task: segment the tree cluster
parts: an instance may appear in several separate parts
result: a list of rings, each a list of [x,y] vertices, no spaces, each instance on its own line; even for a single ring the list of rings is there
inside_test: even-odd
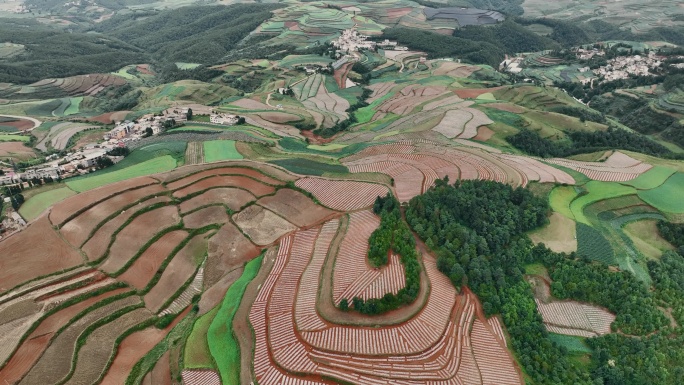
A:
[[[356,296],[352,300],[353,309],[364,314],[374,315],[397,309],[402,306],[414,302],[420,290],[420,273],[421,269],[416,246],[415,240],[408,226],[402,217],[399,202],[389,193],[384,197],[378,197],[374,205],[374,212],[381,217],[381,224],[371,235],[369,239],[369,248],[368,257],[370,264],[377,268],[387,264],[390,253],[398,254],[404,269],[406,283],[404,288],[400,289],[397,294],[387,293],[381,298],[376,298],[365,300]],[[340,306],[341,310],[349,310],[349,304],[347,299],[342,300]]]
[[[577,154],[606,150],[621,149],[659,156],[667,155],[671,153],[667,148],[643,135],[616,128],[610,127],[605,131],[576,131],[568,134],[569,140],[555,141],[541,137],[536,131],[522,129],[516,134],[505,138],[509,143],[518,149],[528,154],[545,158],[556,157],[565,157]]]

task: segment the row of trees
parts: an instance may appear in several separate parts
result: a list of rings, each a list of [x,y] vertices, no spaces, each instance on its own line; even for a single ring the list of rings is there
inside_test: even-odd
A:
[[[662,145],[642,135],[617,128],[610,127],[605,131],[577,131],[568,133],[568,140],[555,141],[541,137],[536,131],[522,129],[516,134],[505,138],[511,145],[528,154],[545,158],[552,157],[565,157],[577,154],[614,149],[620,149],[644,153],[649,155],[662,156],[671,155],[671,151]]]

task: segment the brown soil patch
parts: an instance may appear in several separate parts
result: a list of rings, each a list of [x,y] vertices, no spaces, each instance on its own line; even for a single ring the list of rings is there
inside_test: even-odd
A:
[[[141,308],[125,314],[113,321],[97,329],[90,335],[85,343],[78,353],[78,359],[75,366],[73,376],[67,384],[91,384],[96,383],[110,361],[116,350],[117,340],[123,333],[140,323],[153,316],[147,309]],[[144,346],[140,346],[141,350]]]
[[[206,251],[207,243],[204,235],[200,234],[192,238],[174,257],[172,261],[168,264],[161,277],[154,287],[143,297],[147,308],[156,313],[186,282],[194,276],[197,268],[201,262],[201,258]]]
[[[242,235],[236,226],[231,223],[227,223],[209,240],[208,247],[208,255],[205,267],[204,287],[208,288],[214,285],[224,274],[244,265],[245,263],[254,258],[260,253],[260,249]]]
[[[34,150],[26,146],[21,142],[0,142],[0,158],[14,158],[23,160],[32,158],[36,156]]]
[[[320,222],[334,214],[335,212],[316,204],[310,199],[300,192],[289,189],[281,189],[275,195],[261,198],[257,203],[279,215],[299,227],[310,226]]]
[[[0,125],[7,126],[15,127],[17,130],[22,131],[33,128],[35,124],[31,121],[24,119],[15,119],[17,120],[6,121],[0,122]]]
[[[170,190],[176,190],[182,187],[188,186],[196,182],[208,177],[223,175],[233,175],[250,177],[264,183],[274,185],[281,185],[284,183],[277,179],[268,176],[254,169],[242,167],[221,167],[199,172],[181,179],[168,183],[167,186]]]
[[[525,111],[527,110],[522,107],[513,104],[505,103],[488,103],[484,105],[484,106],[488,108],[492,108],[508,112],[520,114],[527,112]]]
[[[268,245],[274,242],[283,235],[291,231],[296,230],[296,226],[272,212],[258,205],[254,205],[233,216],[233,219],[243,232],[247,234],[253,242],[260,246]]]
[[[220,304],[225,296],[228,289],[242,274],[244,270],[244,267],[239,267],[222,276],[219,280],[205,291],[202,295],[198,305],[199,308],[198,317],[208,312],[215,307]]]
[[[85,192],[69,198],[55,205],[51,210],[49,217],[51,222],[56,225],[60,226],[79,212],[84,210],[95,204],[104,200],[123,191],[152,184],[158,182],[154,179],[149,177],[142,177],[124,181]]]
[[[141,359],[173,329],[177,323],[185,317],[189,309],[175,317],[173,322],[164,329],[158,329],[153,326],[143,330],[134,333],[125,338],[120,344],[116,355],[107,373],[101,383],[104,384],[124,384],[133,367]]]
[[[554,212],[550,217],[550,224],[540,229],[529,234],[530,239],[536,243],[544,243],[550,249],[555,252],[562,252],[569,253],[577,251],[577,241],[574,221],[558,213]]]
[[[230,104],[248,109],[266,110],[270,110],[273,108],[271,107],[258,101],[251,99],[246,98],[231,102],[232,103]]]
[[[110,252],[107,259],[99,268],[108,273],[114,273],[121,269],[146,243],[163,230],[180,223],[180,218],[176,206],[166,206],[140,215],[132,220],[130,224],[117,234],[116,238],[110,248]]]
[[[213,224],[222,224],[227,223],[230,219],[224,207],[222,206],[211,206],[199,210],[187,215],[183,219],[184,227],[191,229],[196,229]]]
[[[107,218],[142,199],[142,198],[154,195],[158,195],[166,191],[164,187],[157,184],[123,192],[97,204],[63,225],[60,231],[66,240],[74,246],[80,246],[85,242],[96,227]]]
[[[254,169],[278,180],[285,181],[293,181],[299,178],[284,169],[270,164],[247,160],[233,160],[229,161],[198,165],[186,165],[160,175],[154,176],[166,184],[194,173],[205,170],[211,170],[222,167],[240,167]],[[244,143],[240,142],[237,145]]]
[[[114,302],[92,311],[88,313],[68,327],[54,339],[48,348],[19,384],[26,385],[55,383],[67,375],[70,369],[76,341],[79,335],[92,324],[112,313],[123,308],[140,303],[140,298],[136,296],[132,296]]]
[[[144,64],[136,66],[136,70],[141,73],[147,75],[155,75],[155,73],[150,70],[149,64]]]
[[[150,373],[146,375],[142,384],[145,385],[172,385],[171,372],[169,354],[168,350],[160,359],[156,364]]]
[[[222,204],[234,211],[238,211],[242,207],[248,203],[256,200],[256,197],[247,191],[236,188],[215,188],[201,194],[181,203],[179,207],[182,213],[188,212],[201,207],[213,204]]]
[[[243,176],[213,176],[188,186],[174,192],[173,196],[177,198],[183,198],[189,195],[205,191],[206,190],[217,187],[238,187],[246,190],[257,196],[269,195],[275,192],[275,188],[271,186],[261,183],[253,179]]]
[[[501,87],[494,87],[496,88],[473,89],[458,89],[454,90],[454,93],[461,98],[464,99],[472,98],[472,99],[476,98],[484,93],[493,92],[499,89]]]
[[[172,200],[166,196],[160,196],[162,197],[153,198],[136,205],[133,209],[126,210],[114,218],[108,221],[100,228],[96,232],[85,244],[82,248],[90,261],[97,260],[103,257],[112,239],[114,232],[126,223],[128,219],[132,217],[138,211],[158,203],[167,202]]]
[[[145,288],[152,279],[163,263],[170,255],[173,250],[188,236],[187,232],[182,230],[178,230],[167,233],[148,248],[118,279],[125,282],[139,290]]]
[[[47,348],[54,334],[58,330],[79,313],[97,302],[112,296],[119,294],[128,290],[124,288],[119,288],[85,300],[55,313],[42,321],[36,330],[29,335],[25,341],[17,350],[12,357],[0,371],[0,377],[11,384],[18,382],[21,377],[28,372],[33,365]]]
[[[478,141],[482,141],[484,142],[490,139],[495,133],[494,131],[485,126],[481,126],[479,127],[478,128],[478,133],[473,139]]]
[[[8,290],[23,282],[80,265],[84,262],[82,256],[74,249],[61,239],[51,225],[46,215],[43,215],[21,232],[0,242],[0,293]]]
[[[302,119],[298,116],[292,114],[280,112],[262,112],[257,114],[261,118],[273,123],[282,124],[298,121]]]
[[[94,122],[98,122],[104,124],[111,124],[125,120],[125,117],[132,111],[118,111],[116,112],[111,112],[100,115],[94,117],[86,118],[86,121]]]
[[[335,71],[334,72],[334,78],[337,84],[340,89],[344,89],[345,88],[347,76],[350,70],[354,63],[346,63],[339,69]]]
[[[307,130],[303,130],[299,133],[306,138],[308,138],[311,144],[320,145],[329,143],[333,141],[335,137],[334,136],[330,138],[324,138],[320,136],[313,133],[313,131]]]

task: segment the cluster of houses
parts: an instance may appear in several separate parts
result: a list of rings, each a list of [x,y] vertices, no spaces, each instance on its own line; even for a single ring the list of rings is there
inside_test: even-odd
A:
[[[29,168],[22,172],[15,172],[11,169],[4,170],[4,175],[0,175],[0,185],[11,185],[20,183],[24,183],[28,187],[28,181],[52,179],[52,180],[63,179],[72,176],[86,173],[98,165],[98,160],[104,157],[108,158],[114,163],[119,162],[124,157],[107,155],[115,146],[108,144],[101,145],[93,145],[77,152],[72,153],[68,153],[63,157],[59,158],[54,155],[47,158],[47,162],[38,166],[33,168]]]
[[[408,51],[408,47],[403,46],[399,46],[397,42],[386,39],[381,42],[368,41],[369,36],[359,34],[356,29],[352,28],[353,29],[344,30],[340,37],[332,41],[333,46],[336,48],[336,53],[339,57],[356,52],[364,49],[369,50],[374,50],[377,48],[388,50]]]
[[[187,121],[191,110],[187,108],[171,108],[166,110],[160,115],[150,114],[144,115],[136,121],[125,121],[118,124],[110,131],[104,134],[104,140],[109,141],[118,141],[126,139],[138,139],[148,135],[148,129],[151,129],[152,135],[156,135],[162,132],[169,124],[173,125],[183,123]]]
[[[651,51],[646,55],[620,56],[609,60],[608,64],[592,71],[593,73],[606,81],[611,81],[621,79],[626,79],[632,76],[652,76],[651,70],[662,65],[661,57],[657,56],[655,52]]]

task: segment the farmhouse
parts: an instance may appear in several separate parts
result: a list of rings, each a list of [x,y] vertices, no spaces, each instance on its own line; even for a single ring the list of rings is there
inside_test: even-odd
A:
[[[224,114],[211,114],[210,117],[210,122],[214,124],[230,125],[234,125],[238,122],[238,118],[236,115]]]

